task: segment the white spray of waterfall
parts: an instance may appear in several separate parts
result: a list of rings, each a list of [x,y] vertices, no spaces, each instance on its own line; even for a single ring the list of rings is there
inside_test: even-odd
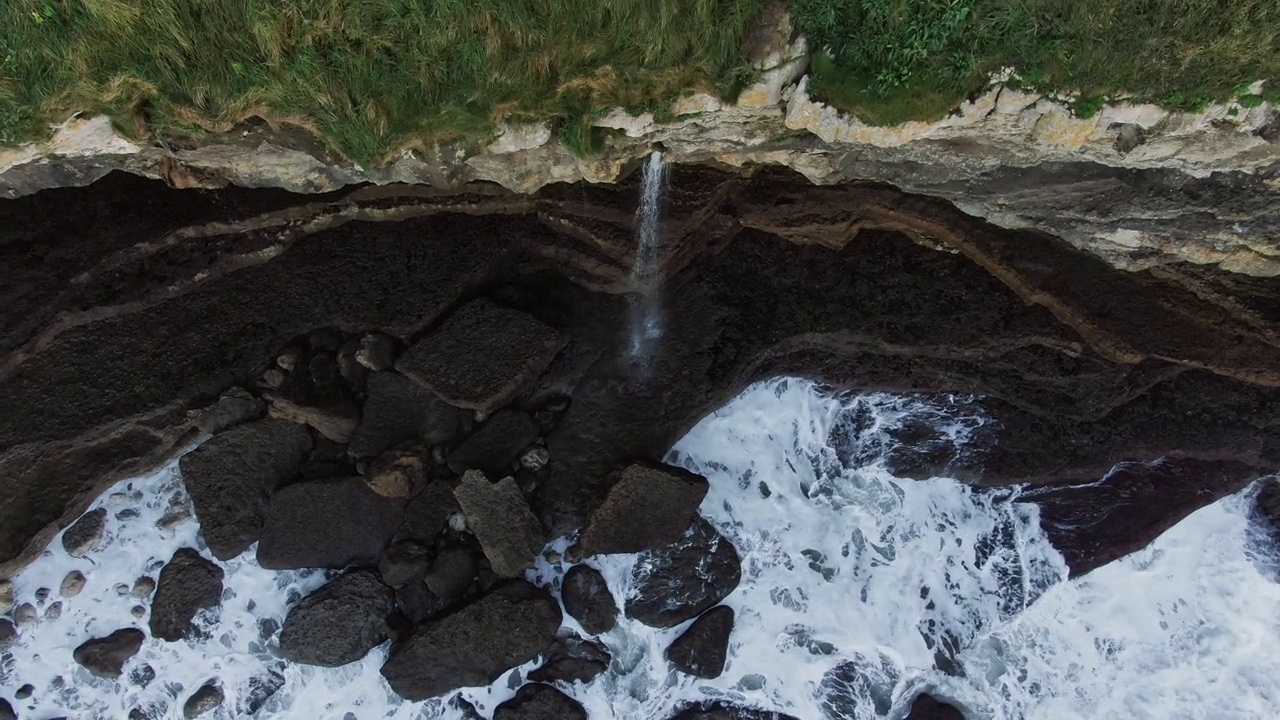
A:
[[[648,360],[662,332],[662,323],[659,292],[661,283],[660,256],[660,223],[662,196],[665,180],[665,170],[660,152],[655,150],[643,168],[640,202],[636,212],[637,249],[631,275],[632,284],[637,292],[631,306],[630,329],[630,353],[633,360]]]

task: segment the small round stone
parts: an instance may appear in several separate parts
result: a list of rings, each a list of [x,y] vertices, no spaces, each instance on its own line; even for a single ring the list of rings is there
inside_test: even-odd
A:
[[[20,628],[28,627],[37,623],[39,618],[37,609],[32,603],[23,603],[17,607],[14,613],[14,620],[16,625]]]
[[[145,607],[141,605],[136,605],[131,609],[131,613],[133,617],[140,619],[146,616],[147,611]]]
[[[24,700],[30,698],[34,693],[34,686],[28,683],[21,686],[15,693],[15,698],[19,700]]]
[[[45,618],[48,620],[55,620],[61,617],[63,610],[63,605],[61,601],[55,601],[45,610]]]
[[[147,576],[143,576],[136,580],[132,588],[132,595],[136,598],[145,598],[150,596],[154,591],[156,587],[155,580]]]
[[[80,594],[86,585],[87,579],[85,575],[79,570],[73,570],[66,575],[63,580],[60,587],[60,595],[64,598],[72,598]]]

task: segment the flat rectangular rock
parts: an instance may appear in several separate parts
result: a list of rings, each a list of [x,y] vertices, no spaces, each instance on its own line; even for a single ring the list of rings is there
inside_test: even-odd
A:
[[[435,331],[409,348],[396,363],[396,369],[428,388],[450,405],[489,413],[500,407],[517,394],[546,369],[569,338],[565,334],[525,313],[498,305],[486,299],[478,299],[459,308]]]
[[[545,545],[543,528],[532,512],[513,478],[508,477],[497,483],[492,483],[479,471],[468,471],[454,490],[454,495],[461,507],[469,528],[477,538],[495,573],[505,577],[517,577],[532,564]]]

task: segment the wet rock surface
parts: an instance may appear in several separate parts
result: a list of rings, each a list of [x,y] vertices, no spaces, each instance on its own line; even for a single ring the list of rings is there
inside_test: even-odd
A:
[[[597,635],[611,630],[616,624],[618,607],[603,575],[596,569],[586,565],[575,565],[565,573],[561,590],[561,596],[566,612],[576,620],[588,634]]]
[[[377,456],[401,442],[420,442],[426,445],[437,445],[451,440],[457,428],[457,410],[419,384],[396,372],[374,372],[367,378],[368,396],[363,408],[362,419],[351,440],[350,451],[354,457]]]
[[[287,659],[304,664],[336,667],[357,661],[388,638],[387,616],[392,612],[394,601],[392,592],[372,571],[355,571],[346,574],[320,588],[290,610],[284,622],[280,638],[280,654]]]
[[[558,638],[548,649],[545,654],[545,660],[539,667],[528,674],[528,679],[535,682],[561,682],[568,683],[581,682],[586,683],[608,670],[612,658],[606,647],[601,642],[588,640],[573,636]]]
[[[495,483],[490,481],[479,471],[468,471],[453,492],[466,519],[467,528],[476,536],[495,573],[504,577],[517,577],[533,563],[545,544],[544,531],[529,507],[514,479],[507,477]]]
[[[502,406],[547,367],[569,338],[556,329],[527,314],[484,300],[477,300],[464,305],[453,313],[438,330],[407,349],[396,364],[397,369],[430,389],[451,405],[488,413]]]
[[[734,624],[734,612],[730,607],[720,606],[707,611],[698,617],[665,651],[665,656],[677,670],[692,676],[709,679],[717,678],[722,674],[727,658],[729,640]]]
[[[209,682],[199,688],[184,702],[182,711],[185,720],[194,720],[213,716],[214,712],[224,702],[224,692],[216,682]]]
[[[64,532],[62,540],[63,547],[71,557],[81,558],[99,547],[105,530],[107,512],[106,508],[99,508],[85,514]]]
[[[677,467],[633,463],[619,470],[603,503],[592,514],[584,531],[580,545],[583,555],[635,553],[677,541],[688,528],[709,488],[705,478]]]
[[[261,540],[257,549],[257,561],[266,569],[331,568],[376,564],[402,520],[405,502],[401,499],[384,497],[373,492],[362,478],[336,478],[294,484],[273,494],[266,512]]]
[[[409,700],[424,700],[463,687],[487,685],[508,669],[533,659],[550,646],[562,621],[558,603],[545,592],[523,581],[515,580],[501,584],[477,600],[416,626],[405,638],[394,644],[381,672],[396,693]]]
[[[732,543],[716,531],[705,519],[698,517],[687,530],[684,536],[675,542],[640,555],[632,574],[632,593],[626,598],[625,615],[652,627],[669,628],[696,617],[717,604],[736,588],[741,578],[740,558]]]
[[[268,419],[237,426],[215,436],[181,459],[178,465],[201,527],[201,534],[214,556],[222,561],[237,556],[260,538],[263,518],[270,493],[294,478],[313,442],[305,428],[287,421]]]
[[[587,713],[580,703],[549,685],[532,682],[521,687],[513,698],[498,705],[493,714],[494,720],[587,720]]]
[[[150,628],[153,637],[174,642],[191,636],[198,631],[193,621],[199,611],[220,606],[222,596],[224,571],[191,548],[183,548],[178,550],[160,572],[151,609]]]
[[[107,679],[117,679],[122,675],[124,666],[140,649],[146,637],[142,631],[132,628],[127,628],[114,631],[105,637],[92,639],[83,643],[72,652],[75,661],[97,677]]]
[[[965,720],[964,714],[955,706],[937,699],[927,694],[922,694],[914,700],[905,720]]]

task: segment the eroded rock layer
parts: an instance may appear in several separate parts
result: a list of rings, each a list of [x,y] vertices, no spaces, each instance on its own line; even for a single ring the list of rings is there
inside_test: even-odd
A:
[[[998,229],[936,201],[865,183],[818,188],[790,173],[735,174],[681,166],[671,179],[661,246],[663,335],[651,360],[636,364],[627,349],[636,184],[551,186],[531,197],[477,184],[457,193],[398,185],[309,197],[258,191],[181,191],[118,175],[83,190],[46,192],[0,206],[4,321],[0,331],[0,475],[12,491],[0,495],[0,551],[6,575],[74,517],[106,482],[152,467],[203,436],[220,395],[236,385],[269,402],[267,423],[291,422],[311,435],[313,450],[296,472],[309,481],[363,476],[375,495],[410,496],[397,538],[429,538],[454,518],[445,501],[417,510],[426,466],[476,467],[452,440],[398,452],[399,433],[448,428],[440,437],[476,439],[491,409],[524,412],[529,431],[510,447],[473,454],[513,477],[549,535],[580,527],[606,496],[618,468],[632,461],[656,462],[696,421],[755,380],[781,374],[802,375],[848,388],[977,393],[991,418],[970,458],[947,464],[949,474],[986,485],[1095,480],[1118,462],[1148,463],[1166,457],[1230,465],[1230,486],[1280,466],[1280,281],[1225,274],[1182,264],[1126,273],[1047,235]],[[446,333],[456,312],[466,306],[496,310],[464,317],[478,324],[491,316],[538,332],[451,332],[446,357],[424,356],[432,366],[519,370],[485,380],[492,392],[436,422],[441,408],[377,410],[367,400],[392,370],[385,356]],[[353,455],[344,442],[373,443]],[[256,530],[262,507],[248,513]],[[428,491],[447,499],[448,485]]]

